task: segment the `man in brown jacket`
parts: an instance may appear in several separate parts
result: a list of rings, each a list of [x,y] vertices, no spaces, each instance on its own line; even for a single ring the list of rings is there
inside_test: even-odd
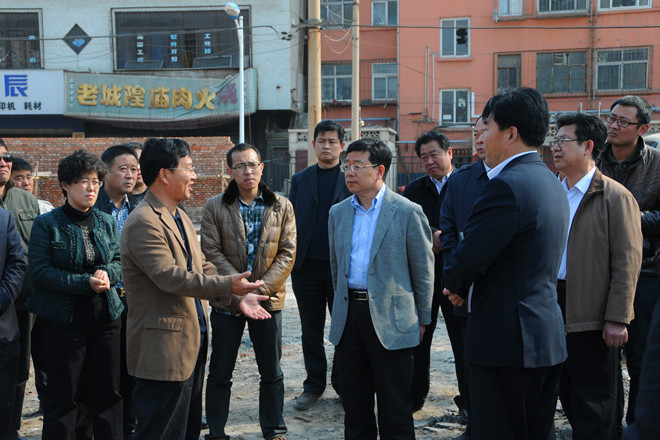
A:
[[[246,271],[252,272],[252,279],[261,279],[265,283],[257,291],[270,299],[262,304],[271,315],[271,319],[255,320],[237,311],[234,306],[212,301],[211,325],[213,329],[212,350],[206,394],[206,413],[210,431],[205,439],[229,439],[224,430],[228,416],[231,391],[231,379],[246,322],[253,345],[260,375],[259,415],[262,434],[266,440],[282,440],[287,430],[283,417],[284,388],[282,371],[280,367],[282,323],[281,311],[284,306],[286,280],[293,268],[296,250],[296,228],[293,207],[289,201],[271,191],[261,180],[264,165],[256,148],[248,144],[238,144],[227,153],[227,161],[232,180],[225,192],[208,200],[204,208],[201,229],[202,250],[209,261],[215,265],[221,274],[230,275]]]
[[[140,161],[143,178],[149,189],[143,201],[126,220],[121,238],[122,271],[128,304],[127,333],[127,365],[129,374],[136,378],[133,398],[137,422],[134,440],[161,438],[174,439],[196,439],[200,436],[203,380],[207,350],[207,300],[228,305],[232,303],[252,319],[265,319],[271,317],[258,303],[269,297],[253,294],[265,284],[261,281],[247,282],[250,272],[218,275],[214,266],[205,260],[198,243],[194,226],[185,213],[176,206],[189,198],[196,178],[188,144],[180,139],[149,139],[146,143]]]
[[[557,169],[565,176],[562,182],[568,198],[571,218],[565,253],[558,274],[558,300],[564,317],[568,355],[560,380],[560,400],[573,429],[573,439],[615,439],[618,371],[618,350],[628,339],[627,326],[633,318],[633,300],[642,260],[642,232],[638,206],[632,194],[619,183],[603,175],[595,166],[595,159],[604,146],[607,135],[605,124],[597,117],[580,113],[564,115],[557,120],[558,132],[552,143],[554,161]]]

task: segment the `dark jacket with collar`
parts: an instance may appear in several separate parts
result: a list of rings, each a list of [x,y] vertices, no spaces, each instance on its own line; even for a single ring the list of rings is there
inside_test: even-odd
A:
[[[83,270],[84,258],[82,229],[71,222],[64,212],[62,206],[38,217],[34,223],[29,248],[32,256],[29,267],[29,271],[35,282],[33,292],[27,302],[28,309],[43,318],[59,324],[70,324],[73,318],[77,297],[93,297],[96,293],[91,289],[89,281],[91,274]],[[92,235],[103,262],[93,270],[106,270],[111,286],[121,280],[120,254],[119,249],[120,238],[117,224],[111,216],[92,208],[95,224]],[[112,288],[103,294],[108,302],[111,320],[118,318],[124,308],[116,290]]]
[[[19,337],[19,328],[14,303],[18,296],[26,269],[26,265],[23,259],[23,251],[12,214],[8,210],[0,209],[0,254],[0,344],[7,343],[14,341]]]
[[[10,179],[5,186],[5,194],[0,200],[0,208],[4,208],[10,211],[13,215],[16,226],[24,252],[24,262],[29,265],[28,252],[28,244],[30,240],[31,231],[34,220],[40,214],[38,200],[35,196],[24,190],[16,187]],[[32,290],[32,286],[31,277],[26,273],[23,282],[20,295],[15,301],[15,305],[17,309],[21,310],[25,309],[25,303]]]
[[[101,187],[94,207],[108,214],[112,214],[112,205],[113,203],[103,188]],[[133,194],[129,193],[128,196],[129,208],[129,214],[136,208],[139,203],[139,201]]]
[[[298,237],[297,242],[297,255],[294,270],[299,270],[302,266],[305,259],[308,253],[317,216],[318,204],[319,200],[317,174],[318,172],[318,165],[312,165],[292,176],[291,183],[291,189],[289,195],[289,200],[294,207],[296,224]],[[350,192],[346,186],[344,177],[344,173],[340,171],[335,186],[331,201],[331,206],[351,196]]]
[[[660,276],[660,153],[657,149],[648,147],[640,136],[637,145],[639,154],[632,161],[628,167],[616,180],[632,193],[638,203],[641,213],[643,240],[643,256],[641,276]],[[600,171],[606,176],[614,179],[614,173],[607,159],[613,147],[606,143],[606,148],[597,160],[596,164]]]

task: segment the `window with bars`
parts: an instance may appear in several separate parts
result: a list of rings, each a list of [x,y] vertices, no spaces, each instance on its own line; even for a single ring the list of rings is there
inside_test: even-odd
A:
[[[352,68],[351,64],[324,64],[321,69],[322,79],[322,101],[327,102],[346,102],[351,100],[352,84],[351,86],[352,76]]]
[[[469,90],[465,89],[459,89],[457,90],[440,90],[440,118],[439,123],[442,125],[449,124],[466,123],[470,121],[469,112]]]
[[[390,0],[388,1],[372,1],[372,25],[389,26],[396,26],[398,22],[397,0]]]
[[[39,15],[37,12],[23,12],[19,13],[9,12],[4,12],[0,14],[0,69],[39,69],[42,67],[41,62],[41,53]]]
[[[497,55],[497,89],[499,93],[506,89],[520,86],[521,66],[521,54],[511,54],[507,55]]]
[[[587,10],[587,0],[539,0],[538,4],[538,8],[539,12],[582,12]]]
[[[577,51],[575,52],[564,52],[542,53],[537,53],[536,82],[536,88],[542,93],[585,93],[587,80],[587,51]]]
[[[651,0],[599,0],[599,9],[607,9],[628,8],[645,7],[649,7],[653,4]]]
[[[397,63],[380,63],[376,64],[372,64],[372,100],[387,100],[396,101],[398,96],[398,82]]]
[[[326,22],[337,25],[346,25],[351,23],[352,19],[352,14],[353,0],[321,0],[321,19]]]
[[[646,47],[638,48],[603,50],[597,51],[597,89],[601,91],[612,90],[635,90],[648,88],[649,49]]]
[[[498,16],[518,16],[522,15],[522,8],[523,4],[522,0],[498,0]]]
[[[235,22],[222,9],[221,10],[174,11],[115,12],[116,40],[116,66],[117,70],[234,68],[239,68],[239,48]],[[250,66],[250,10],[242,10],[244,31],[245,67]]]

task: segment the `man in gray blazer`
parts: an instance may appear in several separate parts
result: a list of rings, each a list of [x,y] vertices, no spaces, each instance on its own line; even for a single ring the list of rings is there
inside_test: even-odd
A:
[[[411,392],[414,366],[411,348],[419,344],[426,325],[430,323],[434,276],[431,231],[421,207],[396,194],[383,183],[392,160],[392,153],[381,141],[361,138],[347,147],[347,161],[342,164],[347,186],[353,196],[331,207],[329,218],[330,261],[335,298],[329,339],[336,347],[335,357],[342,388],[342,401],[345,412],[345,439],[376,439],[379,430],[383,439],[414,439]],[[374,392],[378,397],[378,430],[374,413]]]

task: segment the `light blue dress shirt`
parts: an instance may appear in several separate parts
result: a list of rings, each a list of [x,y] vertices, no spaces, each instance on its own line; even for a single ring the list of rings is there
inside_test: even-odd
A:
[[[380,211],[387,186],[384,183],[381,188],[373,200],[369,210],[365,210],[359,203],[356,195],[352,195],[351,202],[355,210],[354,221],[352,235],[350,260],[348,280],[348,286],[354,289],[367,290],[368,286],[367,282],[371,248]]]

